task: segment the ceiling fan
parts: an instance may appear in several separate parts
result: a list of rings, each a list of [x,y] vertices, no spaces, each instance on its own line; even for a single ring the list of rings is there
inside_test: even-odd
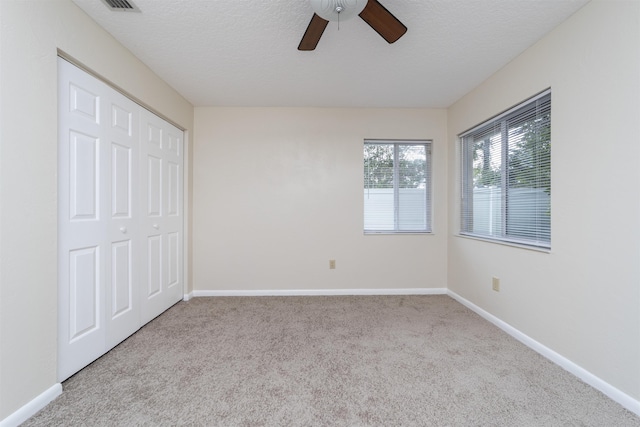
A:
[[[376,0],[311,0],[311,4],[315,12],[305,32],[297,50],[306,51],[314,50],[330,20],[345,20],[357,14],[389,43],[393,43],[406,33],[407,27],[403,24],[381,4]]]

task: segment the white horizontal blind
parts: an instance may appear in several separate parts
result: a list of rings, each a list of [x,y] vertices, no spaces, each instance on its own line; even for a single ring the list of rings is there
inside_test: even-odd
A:
[[[388,141],[366,140],[364,146],[364,233],[413,232],[431,232],[431,163],[431,141]]]
[[[481,237],[546,248],[550,248],[551,238],[550,204],[551,182],[551,92],[547,91],[503,114],[480,125],[461,136],[462,150],[461,233]]]

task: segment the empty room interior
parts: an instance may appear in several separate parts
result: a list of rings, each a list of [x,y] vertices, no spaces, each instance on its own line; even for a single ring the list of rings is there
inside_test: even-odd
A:
[[[640,4],[634,0],[378,0],[363,1],[133,0],[130,10],[114,10],[109,0],[0,0],[0,426],[18,425],[65,396],[67,379],[129,337],[173,321],[193,310],[212,319],[207,325],[184,325],[184,337],[239,310],[237,323],[254,322],[256,332],[288,310],[313,322],[278,326],[285,342],[307,325],[324,342],[323,332],[335,333],[335,354],[375,347],[375,342],[344,341],[348,321],[333,330],[336,312],[377,325],[380,320],[416,308],[416,320],[394,332],[395,347],[428,351],[429,341],[419,335],[442,324],[418,324],[427,314],[473,316],[471,323],[493,329],[524,348],[584,383],[626,413],[623,425],[640,425]],[[526,425],[509,419],[451,418],[447,424],[410,411],[430,403],[408,400],[403,419],[364,410],[351,388],[342,412],[321,411],[335,396],[319,396],[316,408],[298,393],[300,408],[265,414],[245,413],[258,418],[203,419],[210,425],[329,425]],[[424,362],[437,373],[439,361],[455,362],[463,349],[444,342],[452,352]],[[416,376],[394,379],[419,388],[431,381],[416,361]],[[127,139],[115,141],[114,132],[90,138],[108,127],[128,127]],[[204,395],[182,396],[180,412],[199,405]],[[75,111],[97,117],[93,127],[76,125]],[[484,378],[486,371],[467,363],[465,377]],[[509,358],[489,351],[484,357],[508,364]],[[404,389],[392,400],[402,413]],[[300,355],[323,347],[310,341]],[[139,418],[138,424],[156,425],[153,418]],[[378,385],[374,373],[361,377]]]

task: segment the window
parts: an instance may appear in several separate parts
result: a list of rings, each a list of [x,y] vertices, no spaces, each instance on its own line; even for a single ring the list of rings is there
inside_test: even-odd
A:
[[[431,232],[431,141],[390,141],[366,140],[364,146],[364,233],[402,233]]]
[[[551,91],[545,91],[520,105],[460,135],[462,160],[461,175],[461,234],[550,249],[551,237],[550,204],[551,180]]]

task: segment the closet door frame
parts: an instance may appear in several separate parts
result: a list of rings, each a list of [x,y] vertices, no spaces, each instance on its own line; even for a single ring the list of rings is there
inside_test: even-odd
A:
[[[138,114],[129,115],[128,120],[121,120],[124,116],[120,113],[120,118],[111,124],[113,128],[128,122],[140,146],[139,136],[141,127],[139,117],[143,114],[153,114],[176,128],[182,136],[181,150],[180,203],[181,213],[180,224],[181,238],[179,250],[180,266],[179,289],[175,290],[176,298],[168,305],[172,305],[182,299],[188,300],[188,253],[189,238],[185,233],[188,228],[188,173],[189,167],[188,160],[188,132],[182,128],[178,127],[165,117],[100,76],[63,52],[58,50],[58,61],[66,62],[79,69],[90,78],[97,79],[98,83],[113,93],[118,107],[125,106],[129,103],[138,109]],[[102,329],[100,337],[92,339],[84,348],[91,350],[93,360],[110,349],[145,324],[140,313],[141,299],[141,292],[129,296],[137,307],[139,323],[135,328],[126,327],[112,328],[117,329],[113,335],[103,329],[106,324],[105,320],[109,314],[114,314],[114,318],[122,317],[127,310],[119,310],[117,306],[108,302],[112,292],[108,289],[110,278],[103,273],[96,276],[99,280],[95,288],[97,294],[97,301],[102,301],[101,306],[96,307],[96,312],[92,314],[97,322],[95,329]],[[116,221],[104,230],[107,239],[111,239],[110,244],[98,250],[94,257],[99,264],[96,268],[110,268],[109,276],[118,274],[109,263],[105,262],[107,249],[110,255],[122,254],[121,259],[127,258],[125,248],[129,245],[129,251],[138,251],[142,248],[132,247],[143,244],[139,233],[129,227],[131,220],[140,222],[142,214],[138,201],[141,195],[130,194],[130,213],[122,216],[122,212],[107,212],[111,214],[120,214],[120,220],[125,220],[122,224]],[[61,340],[70,340],[69,331],[63,332],[62,318],[65,308],[61,301],[69,298],[68,282],[70,274],[68,255],[65,259],[64,251],[69,249],[67,244],[65,249],[61,235],[70,231],[68,226],[61,226],[64,218],[69,215],[69,195],[58,194],[58,251],[59,255],[58,266],[58,289],[59,349]],[[64,129],[60,126],[58,138],[59,149],[58,162],[59,187],[69,185],[69,173],[68,169],[66,178],[62,176],[69,165],[69,151],[62,152],[60,146],[70,128]],[[112,197],[111,187],[118,184],[109,177],[110,182],[101,182],[103,192],[108,191],[108,194],[98,194],[99,202],[100,215],[105,215],[103,208],[108,209],[112,207],[113,200],[105,200]],[[117,145],[122,151],[112,147],[111,141],[107,141],[109,146],[107,154],[102,150],[101,156],[109,155],[108,167],[112,168],[112,162],[119,157],[121,161],[126,158],[126,144]],[[131,175],[129,184],[134,188],[139,186],[138,174],[141,158],[133,154],[129,159],[133,171]],[[58,367],[58,380],[63,381],[78,370],[71,369],[59,360]],[[59,108],[66,108],[62,105],[69,102],[69,95],[61,89],[59,93]],[[135,255],[127,261],[134,264],[131,268],[144,269],[140,260],[140,256]],[[101,107],[97,110],[101,116],[99,121],[105,124],[110,120],[105,113],[105,108]],[[79,255],[91,258],[89,252],[78,251]],[[135,274],[131,281],[137,281],[141,274]],[[104,351],[94,349],[102,347],[101,342],[104,342]],[[97,246],[84,244],[86,248],[90,249]],[[128,233],[135,233],[129,240]],[[118,139],[109,135],[107,139]],[[119,113],[126,112],[124,107]],[[62,76],[58,76],[59,85]],[[121,338],[122,333],[128,334]],[[121,279],[127,275],[120,275]],[[120,302],[127,300],[121,298]],[[95,187],[100,191],[100,187]]]

